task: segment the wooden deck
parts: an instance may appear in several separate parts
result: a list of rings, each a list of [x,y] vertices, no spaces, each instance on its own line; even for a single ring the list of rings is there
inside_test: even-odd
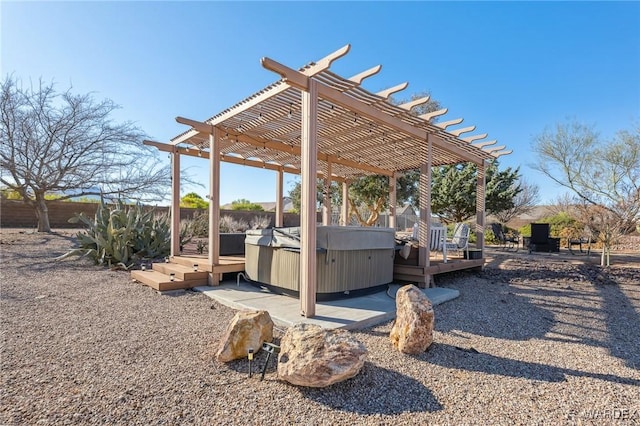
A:
[[[245,256],[221,256],[218,264],[211,265],[206,255],[191,255],[189,256],[177,256],[171,257],[169,263],[155,263],[146,271],[136,270],[131,272],[132,279],[160,291],[165,291],[190,288],[209,285],[209,273],[213,271],[214,285],[218,283],[223,273],[241,272],[245,271]],[[393,279],[399,281],[415,282],[422,287],[430,286],[429,278],[436,275],[466,269],[482,268],[486,259],[475,259],[469,260],[458,258],[449,258],[447,264],[440,259],[431,259],[430,266],[424,267],[402,264],[395,264]],[[170,274],[174,274],[173,279]]]
[[[480,268],[484,267],[485,259],[470,259],[472,260],[451,258],[445,263],[441,260],[430,260],[429,267],[409,265],[402,265],[398,264],[394,265],[394,280],[416,282],[422,287],[429,287],[431,284],[428,277],[432,277],[436,275],[456,271],[468,269]]]
[[[131,272],[131,279],[160,291],[166,291],[191,288],[199,286],[203,286],[210,285],[209,276],[213,271],[213,285],[219,282],[221,274],[232,272],[242,272],[245,268],[245,260],[244,256],[221,256],[218,264],[212,265],[208,262],[207,256],[203,255],[195,255],[191,256],[175,256],[170,258],[168,263],[153,263],[150,268],[145,271],[139,270],[135,270]]]

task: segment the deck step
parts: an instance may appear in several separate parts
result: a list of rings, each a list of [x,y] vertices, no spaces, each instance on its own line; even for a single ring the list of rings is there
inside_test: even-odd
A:
[[[207,278],[201,279],[186,279],[175,278],[172,282],[170,275],[154,270],[148,270],[144,271],[138,270],[131,271],[131,278],[158,291],[166,291],[191,288],[204,285],[207,285]]]
[[[215,273],[241,272],[245,270],[245,257],[240,255],[236,256],[220,256],[218,262],[215,266]],[[198,263],[198,269],[205,271],[212,272],[213,269],[206,256],[199,257],[191,256],[188,257],[184,256],[175,256],[170,258],[170,264],[179,264],[193,269],[193,263]]]
[[[206,281],[209,273],[205,270],[201,269],[198,263],[198,269],[196,272],[193,267],[174,263],[152,263],[152,269],[167,275],[174,273],[176,278],[183,280],[192,280],[203,279]]]
[[[194,263],[197,263],[199,270],[211,272],[212,271],[211,266],[206,256],[200,257],[202,258],[196,257],[171,256],[170,260],[171,264],[177,264],[192,268]]]

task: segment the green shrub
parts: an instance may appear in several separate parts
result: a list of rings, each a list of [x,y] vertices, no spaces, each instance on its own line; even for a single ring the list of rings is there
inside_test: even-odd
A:
[[[264,211],[264,208],[260,205],[256,203],[253,203],[246,199],[241,199],[232,201],[231,210],[252,211]]]
[[[560,212],[560,213],[542,218],[537,221],[537,223],[548,223],[550,226],[550,236],[555,237],[560,237],[562,245],[566,244],[566,238],[578,238],[584,235],[584,226],[566,212]],[[531,224],[526,224],[518,229],[518,232],[524,237],[531,237]]]
[[[102,200],[93,219],[81,213],[70,219],[69,223],[81,223],[87,227],[87,231],[81,231],[76,235],[80,248],[74,249],[57,259],[62,259],[73,255],[90,257],[97,265],[112,264],[128,270],[138,259],[164,257],[170,253],[170,224],[167,214],[156,214],[152,209],[145,212],[141,205],[126,206],[120,199],[115,205],[107,205]]]
[[[495,236],[491,228],[485,228],[484,235],[485,244],[486,243],[491,244],[498,244],[499,242]]]
[[[6,188],[1,188],[0,191],[0,195],[3,199],[12,200],[23,200],[22,196],[16,191],[12,189]]]
[[[527,224],[525,225],[524,225],[518,229],[519,234],[524,237],[531,237],[531,224]]]
[[[546,217],[540,220],[541,223],[550,223],[550,235],[554,237],[579,237],[582,232],[583,226],[578,223],[575,219],[565,212],[559,212],[561,213]]]
[[[192,192],[187,194],[180,199],[180,206],[183,207],[201,209],[208,209],[209,203],[202,198],[201,196],[194,192]]]

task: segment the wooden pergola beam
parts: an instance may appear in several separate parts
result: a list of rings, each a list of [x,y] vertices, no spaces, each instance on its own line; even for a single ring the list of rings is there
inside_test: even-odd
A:
[[[277,171],[287,172],[286,173],[299,175],[301,170],[295,167],[270,163],[266,162],[239,157],[227,154],[220,154],[220,161],[240,165]],[[165,143],[146,140],[142,142],[147,145],[156,147],[160,151],[172,153],[177,153],[181,155],[209,159],[210,155],[209,151],[185,148]],[[347,179],[341,176],[332,175],[331,180],[339,182],[343,182]],[[325,174],[321,171],[318,171],[318,178],[325,178]]]
[[[143,144],[148,146],[152,146],[158,149],[158,150],[171,153],[176,151],[176,146],[169,144],[148,140],[143,140]]]
[[[264,140],[246,135],[247,134],[235,132],[230,129],[225,129],[229,135],[235,138],[240,142],[262,148],[266,148],[289,153],[297,156],[301,155],[301,146],[289,145],[279,142]],[[371,165],[342,158],[324,153],[318,152],[317,156],[318,160],[330,162],[376,174],[390,176],[394,173],[388,170],[382,169]],[[189,125],[199,132],[204,133],[212,132],[213,126],[202,122],[181,117],[176,117],[176,121],[182,124]]]

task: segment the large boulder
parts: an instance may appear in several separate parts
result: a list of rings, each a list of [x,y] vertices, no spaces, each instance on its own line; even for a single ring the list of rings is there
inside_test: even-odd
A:
[[[394,324],[390,333],[390,338],[393,346],[401,352],[409,354],[418,354],[425,351],[433,342],[434,314],[432,304],[426,296],[420,289],[413,285],[406,285],[399,289],[396,295],[396,319]]]
[[[301,323],[289,328],[281,340],[281,346],[277,369],[279,378],[295,385],[310,387],[325,387],[356,376],[363,366],[367,355],[367,350],[363,344],[357,340],[348,332],[344,330],[327,330],[317,325]]]
[[[218,361],[225,362],[246,357],[250,348],[257,352],[262,346],[263,342],[271,342],[273,339],[273,330],[274,324],[268,312],[266,311],[239,311],[234,317],[228,327],[225,334],[220,342],[219,348],[216,355]]]

